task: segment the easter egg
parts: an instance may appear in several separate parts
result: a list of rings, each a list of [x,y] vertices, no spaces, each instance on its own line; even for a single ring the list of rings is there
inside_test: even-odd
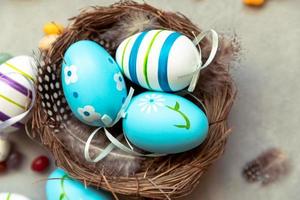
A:
[[[64,26],[56,22],[49,22],[45,24],[43,28],[43,30],[46,36],[47,35],[53,35],[51,34],[57,35],[62,33],[64,29]]]
[[[172,92],[181,90],[187,87],[191,82],[193,75],[201,61],[200,53],[198,51],[196,47],[189,38],[177,32],[165,30],[150,30],[152,31],[147,31],[136,34],[124,40],[119,46],[116,53],[116,60],[125,76],[135,83],[149,90]]]
[[[0,53],[0,64],[1,64],[8,60],[12,58],[12,56],[10,54],[6,53]]]
[[[204,112],[200,108],[190,101],[180,96],[168,93],[154,92],[145,92],[133,98],[128,108],[126,117],[123,121],[123,130],[125,135],[132,144],[144,150],[155,153],[172,154],[178,153],[190,150],[200,145],[206,137],[208,132],[208,120]]]
[[[0,200],[28,200],[30,199],[24,196],[19,194],[9,193],[0,193]]]
[[[27,56],[17,56],[3,63],[0,67],[0,123],[25,112],[28,108],[31,102],[32,94],[32,85],[30,85],[30,81],[34,82],[36,79],[37,70],[36,65],[34,58]],[[24,127],[24,122],[17,122],[10,128],[4,131],[9,132]]]
[[[115,120],[127,96],[127,91],[125,82],[117,64],[107,51],[98,44],[92,41],[85,40],[79,41],[71,45],[67,50],[64,56],[64,61],[62,67],[61,79],[64,93],[69,106],[76,117],[86,124],[94,126],[100,126],[102,127],[110,123]]]
[[[9,155],[11,148],[11,144],[9,140],[0,138],[0,162],[2,162],[6,160]]]
[[[85,185],[80,182],[76,180],[71,179],[62,169],[57,168],[57,169],[53,171],[51,175],[50,175],[46,184],[46,195],[48,200],[60,199],[77,200],[111,200],[113,199],[109,193],[91,188],[89,187],[85,187]]]

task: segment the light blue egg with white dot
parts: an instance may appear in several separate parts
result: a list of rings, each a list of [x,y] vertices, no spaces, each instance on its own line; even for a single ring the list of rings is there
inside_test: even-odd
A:
[[[67,50],[64,56],[64,60],[62,64],[61,78],[64,94],[69,106],[76,117],[83,122],[88,125],[104,127],[113,122],[116,118],[127,96],[127,91],[124,79],[118,65],[106,50],[101,46],[95,42],[87,40],[82,40],[71,45]]]
[[[127,110],[127,114],[125,119],[123,119],[123,130],[125,135],[132,144],[146,151],[163,154],[172,154],[184,152],[192,149],[200,145],[205,139],[207,137],[209,126],[208,120],[204,112],[196,105],[192,102],[180,96],[174,94],[158,92],[145,92],[133,98]]]
[[[61,169],[57,167],[51,174],[48,178],[48,180],[46,184],[46,192],[47,200],[102,200],[113,200],[112,196],[108,193],[104,191],[100,190],[96,190],[90,187],[84,187],[86,186],[82,183],[78,181],[73,179],[66,173]]]

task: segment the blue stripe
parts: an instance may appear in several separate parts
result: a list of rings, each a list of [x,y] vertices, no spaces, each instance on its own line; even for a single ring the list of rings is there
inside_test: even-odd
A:
[[[159,85],[163,91],[171,92],[172,90],[170,87],[168,79],[168,60],[170,51],[174,43],[177,39],[177,38],[181,36],[181,34],[177,32],[173,32],[175,33],[170,34],[164,43],[161,50],[159,59],[158,76]]]
[[[134,83],[139,84],[137,76],[137,58],[139,50],[139,48],[145,36],[148,32],[147,30],[146,32],[142,32],[137,38],[135,41],[131,50],[129,61],[129,72],[131,79]]]

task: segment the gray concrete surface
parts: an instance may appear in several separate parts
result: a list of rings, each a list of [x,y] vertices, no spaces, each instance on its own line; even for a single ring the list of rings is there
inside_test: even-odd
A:
[[[300,162],[299,145],[300,137],[299,133],[300,111],[299,101],[300,97],[300,9],[300,0],[271,0],[261,9],[246,8],[239,0],[148,0],[148,2],[167,10],[179,11],[185,14],[204,28],[213,28],[219,31],[234,32],[239,35],[243,48],[243,59],[240,65],[234,68],[232,72],[239,89],[238,97],[230,117],[233,132],[229,140],[225,154],[203,177],[194,193],[184,200],[241,200],[272,200],[300,200]],[[4,0],[0,0],[0,52],[4,51],[16,54],[30,54],[37,44],[42,35],[41,28],[45,22],[53,20],[66,23],[67,18],[77,14],[79,9],[91,5],[108,5],[113,0]],[[246,162],[254,157],[263,150],[273,146],[280,147],[289,155],[293,167],[291,173],[281,181],[267,187],[261,187],[256,184],[248,184],[241,178],[241,169]],[[44,192],[44,180],[47,174],[37,175],[29,170],[30,159],[45,151],[40,147],[34,144],[21,132],[13,135],[13,139],[18,143],[18,147],[28,156],[22,170],[0,176],[0,192],[5,191],[22,193],[35,200],[45,199]]]

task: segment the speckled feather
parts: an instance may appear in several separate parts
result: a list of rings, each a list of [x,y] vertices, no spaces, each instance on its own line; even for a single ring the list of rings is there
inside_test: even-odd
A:
[[[267,185],[272,183],[280,179],[280,178],[288,173],[290,168],[287,156],[279,149],[275,148],[273,148],[264,152],[258,156],[258,157],[251,161],[247,163],[243,170],[243,175],[245,179],[249,182],[261,182],[262,185]]]

